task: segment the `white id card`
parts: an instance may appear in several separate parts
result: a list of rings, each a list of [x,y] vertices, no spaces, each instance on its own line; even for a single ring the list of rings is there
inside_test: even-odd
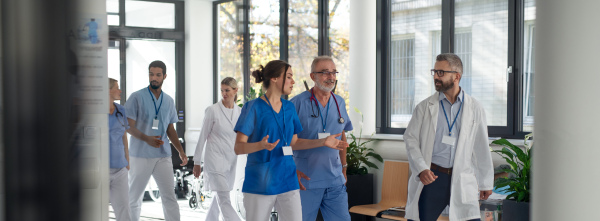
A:
[[[289,155],[293,155],[292,147],[290,146],[284,146],[282,147],[284,155],[287,156]]]
[[[322,139],[327,137],[330,136],[330,133],[318,133],[318,139]]]
[[[454,146],[455,144],[456,138],[445,135],[444,135],[442,139],[442,143]]]
[[[153,121],[152,128],[154,130],[158,130],[159,120],[155,118]]]

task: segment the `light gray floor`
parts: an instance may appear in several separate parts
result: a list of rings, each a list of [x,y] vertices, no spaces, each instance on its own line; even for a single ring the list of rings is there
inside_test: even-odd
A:
[[[141,215],[140,221],[153,221],[164,220],[162,205],[151,200],[143,202]],[[179,199],[178,202],[180,210],[181,217],[181,221],[204,221],[206,217],[206,211],[199,209],[194,210],[189,207],[187,199]],[[116,220],[113,210],[111,206],[109,206],[109,220]]]

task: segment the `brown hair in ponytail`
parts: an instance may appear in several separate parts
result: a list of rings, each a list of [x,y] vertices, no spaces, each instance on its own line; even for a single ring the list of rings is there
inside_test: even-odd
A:
[[[255,83],[262,83],[263,87],[267,89],[269,88],[271,79],[280,77],[283,73],[284,75],[291,66],[287,62],[280,60],[273,60],[269,62],[263,67],[261,64],[258,69],[252,72],[252,75],[255,79]],[[285,76],[284,78],[283,85],[285,85]]]

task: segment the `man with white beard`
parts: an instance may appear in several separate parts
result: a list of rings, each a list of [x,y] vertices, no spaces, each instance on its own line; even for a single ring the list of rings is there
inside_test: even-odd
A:
[[[294,151],[294,160],[296,164],[300,191],[303,221],[315,220],[320,208],[324,220],[350,220],[350,215],[348,209],[348,199],[346,191],[346,149],[338,150],[326,147],[319,147],[312,149]],[[345,108],[345,100],[340,96],[331,92],[335,86],[337,71],[336,67],[330,56],[319,56],[312,61],[310,76],[316,86],[290,99],[294,104],[301,123],[304,130],[297,134],[298,138],[309,139],[321,139],[333,134],[342,133],[341,140],[346,141],[345,131],[353,130],[352,124]]]

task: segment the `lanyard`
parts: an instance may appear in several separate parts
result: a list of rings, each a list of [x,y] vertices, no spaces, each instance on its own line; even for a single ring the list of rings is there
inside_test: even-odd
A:
[[[329,104],[330,102],[327,103],[327,108],[326,117],[324,121],[323,119],[321,109],[316,100],[316,98],[314,98],[314,94],[312,94],[312,90],[311,88],[311,93],[313,98],[315,99],[315,103],[318,108],[319,114],[321,119],[323,130],[324,133],[325,131],[325,130],[327,122],[329,110]]]
[[[283,101],[282,103],[281,110],[279,111],[283,111],[283,131],[277,119],[276,114],[273,107],[270,102],[265,92],[265,95],[264,95],[269,105],[272,109],[272,112],[275,118],[276,119],[274,119],[277,124],[279,130],[282,136],[282,140],[283,140],[285,145],[283,146],[288,146],[287,143],[284,132],[282,132],[285,131],[285,110],[283,106]]]
[[[464,102],[464,92],[461,100],[461,104],[455,118],[454,119],[452,125],[450,125],[450,123],[448,119],[448,117],[445,111],[444,105],[443,104],[441,99],[440,101],[440,105],[442,106],[446,119],[449,129],[449,136],[453,135],[452,134],[452,131],[453,127],[455,124],[459,114],[460,114],[461,109]]]
[[[158,114],[161,107],[162,106],[163,96],[161,96],[161,98],[160,104],[157,109],[156,104],[156,102],[154,98],[154,94],[151,92],[149,88],[148,89],[148,90],[150,94],[154,104],[155,110],[155,119],[159,118],[158,117]],[[161,91],[161,95],[162,95],[162,89]]]

